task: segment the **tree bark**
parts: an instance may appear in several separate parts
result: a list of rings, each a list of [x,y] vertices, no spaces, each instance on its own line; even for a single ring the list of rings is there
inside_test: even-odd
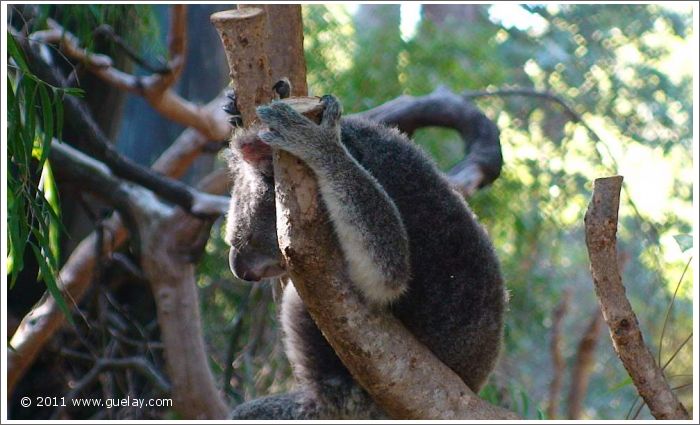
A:
[[[590,260],[592,276],[604,319],[609,327],[614,349],[633,381],[640,395],[649,407],[652,415],[657,419],[689,419],[688,413],[671,389],[662,372],[644,341],[636,316],[626,296],[619,269],[616,245],[616,238],[620,192],[623,178],[619,176],[595,179],[593,195],[585,216],[586,243]]]
[[[72,128],[76,131],[80,130],[84,137],[79,140],[70,140],[71,145],[105,163],[116,174],[157,192],[165,199],[178,205],[194,214],[216,216],[226,212],[227,206],[225,202],[218,202],[213,197],[204,203],[197,203],[190,187],[179,181],[166,178],[148,169],[121,155],[113,146],[94,121],[83,102],[72,96],[64,96],[63,100],[66,128]],[[27,38],[19,36],[18,40],[33,72],[40,78],[52,85],[59,87],[67,87],[66,80],[39,56],[32,48]]]
[[[198,219],[178,209],[170,211],[167,215],[152,217],[152,224],[141,230],[142,253],[148,253],[141,257],[143,271],[151,286],[157,308],[158,321],[164,346],[167,371],[172,384],[172,394],[176,410],[187,419],[226,419],[230,410],[219,391],[211,371],[203,335],[193,258],[192,244],[197,245],[196,241],[207,242],[212,221]]]
[[[39,353],[50,339],[65,323],[65,317],[52,297],[44,296],[28,315],[24,317],[10,340],[10,345],[14,350],[8,350],[8,381],[7,392],[11,395],[17,383],[33,363]],[[58,281],[62,292],[67,293],[75,304],[79,303],[93,280],[98,239],[97,233],[93,232],[75,248],[61,270]],[[187,129],[161,156],[152,166],[155,172],[174,178],[181,176],[201,150],[206,141],[197,130]],[[113,238],[105,238],[103,251],[106,256],[120,248],[130,238],[120,216],[116,214],[104,222],[103,227]],[[224,194],[227,190],[228,174],[217,173],[215,178],[205,180],[198,186],[201,190],[215,194]]]
[[[273,83],[283,78],[288,78],[292,86],[292,96],[306,96],[308,92],[306,77],[306,65],[303,47],[303,34],[302,11],[300,5],[284,4],[246,4],[239,5],[239,9],[254,8],[262,9],[265,13],[266,20],[265,33],[265,51],[269,61]]]
[[[264,10],[257,8],[243,8],[245,9],[224,11],[216,13],[211,16],[211,21],[217,30],[223,44],[230,69],[231,82],[237,97],[238,107],[245,127],[249,126],[257,120],[255,112],[256,106],[269,102],[272,98],[272,77],[268,58],[265,49],[265,42],[266,16]]]
[[[277,193],[278,241],[287,262],[287,269],[298,292],[318,326],[353,376],[391,417],[397,419],[518,419],[513,413],[487,403],[477,397],[454,372],[442,363],[424,346],[394,317],[387,312],[374,309],[366,304],[352,286],[346,272],[342,254],[319,195],[314,175],[309,168],[288,154],[279,151],[275,161],[275,174]]]

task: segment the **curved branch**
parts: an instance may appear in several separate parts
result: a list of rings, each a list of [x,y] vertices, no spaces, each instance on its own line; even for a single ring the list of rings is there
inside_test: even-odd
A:
[[[51,296],[45,296],[33,308],[16,329],[9,344],[13,349],[8,351],[8,361],[7,365],[8,379],[7,392],[12,393],[17,383],[32,364],[49,339],[65,324],[65,317]],[[80,302],[93,280],[96,262],[97,246],[101,240],[94,231],[76,247],[61,269],[58,280],[61,291],[76,304]],[[169,149],[165,151],[153,165],[153,170],[173,178],[181,177],[206,142],[198,132],[188,129],[179,136]],[[112,238],[103,238],[102,255],[107,256],[121,247],[129,239],[129,234],[118,213],[103,222],[104,229]],[[197,189],[214,194],[223,194],[227,192],[229,179],[226,170],[217,170],[200,182]],[[209,104],[219,106],[218,98]]]
[[[404,327],[397,319],[387,312],[374,309],[367,305],[354,290],[346,274],[344,261],[318,192],[315,177],[309,168],[284,151],[274,151],[273,158],[276,187],[278,240],[288,265],[288,273],[314,320],[354,377],[386,412],[397,418],[482,418],[516,418],[514,414],[487,403],[476,396],[457,375],[441,362]],[[249,99],[239,105],[241,110],[248,109],[252,118],[256,104],[256,94],[265,92],[269,86],[268,74],[257,72],[247,66],[235,51],[240,48],[236,34],[247,28],[247,34],[257,39],[246,38],[249,59],[265,56],[262,27],[246,21],[253,19],[262,20],[259,13],[253,9],[244,9],[243,13],[221,12],[212,16],[212,20],[220,33],[234,81],[240,88],[237,92],[239,99]],[[249,124],[252,120],[244,118],[244,123]],[[264,60],[262,69],[268,69]]]
[[[478,189],[491,183],[499,176],[503,163],[498,127],[469,101],[443,87],[439,87],[429,95],[418,97],[404,95],[377,107],[351,116],[362,118],[395,127],[410,136],[419,128],[435,126],[450,128],[458,131],[467,148],[468,156],[447,173],[449,181],[468,197]]]
[[[61,143],[54,143],[50,154],[53,162],[70,178],[78,178],[89,184],[88,190],[102,188],[104,198],[117,204],[123,217],[129,217],[133,227],[132,235],[138,234],[140,258],[144,274],[150,284],[155,299],[168,372],[172,385],[172,391],[176,409],[186,418],[207,419],[221,419],[226,416],[228,408],[219,393],[209,366],[203,337],[195,279],[193,257],[203,250],[213,219],[201,220],[179,209],[163,203],[151,192],[139,186],[128,184],[114,177],[109,169],[83,154]]]
[[[462,92],[461,96],[467,99],[473,99],[483,97],[501,97],[518,96],[535,97],[540,98],[559,104],[571,121],[578,123],[582,121],[581,116],[573,110],[563,98],[553,93],[549,92],[526,88],[506,88],[502,89],[477,91],[468,91]]]
[[[655,362],[654,357],[644,342],[637,318],[626,296],[619,269],[616,241],[620,195],[623,177],[619,176],[595,179],[593,195],[585,216],[585,225],[586,243],[590,259],[592,276],[605,321],[609,327],[614,349],[633,381],[640,395],[649,407],[653,416],[658,419],[689,419],[688,413],[671,389],[660,368]]]

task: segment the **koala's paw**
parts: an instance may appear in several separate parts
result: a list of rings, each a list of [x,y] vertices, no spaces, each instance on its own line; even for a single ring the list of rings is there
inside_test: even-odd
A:
[[[258,107],[256,111],[259,118],[270,130],[259,132],[260,139],[274,147],[291,153],[313,166],[315,162],[324,156],[331,153],[329,149],[335,149],[340,146],[340,134],[338,130],[339,120],[342,110],[337,100],[330,96],[325,96],[322,100],[325,106],[321,125],[316,124],[304,116],[295,111],[292,107],[283,102],[274,102],[269,105]]]
[[[274,148],[285,150],[289,150],[288,144],[282,134],[275,130],[271,129],[266,131],[261,131],[257,133],[258,138],[267,144]]]
[[[289,105],[281,101],[274,101],[268,105],[260,106],[255,110],[261,121],[270,128],[285,133],[294,133],[302,131],[306,131],[315,124],[307,118],[297,112]]]

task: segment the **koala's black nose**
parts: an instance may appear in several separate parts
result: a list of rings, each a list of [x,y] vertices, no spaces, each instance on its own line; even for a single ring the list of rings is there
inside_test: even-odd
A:
[[[256,282],[266,278],[276,277],[283,273],[284,269],[279,260],[272,256],[252,255],[249,253],[243,253],[231,248],[229,254],[229,266],[234,275],[239,279],[251,282]]]
[[[237,251],[233,249],[230,249],[229,254],[229,265],[230,269],[235,276],[240,279],[248,281],[253,281],[256,279],[253,279],[244,263],[241,259],[241,257]]]

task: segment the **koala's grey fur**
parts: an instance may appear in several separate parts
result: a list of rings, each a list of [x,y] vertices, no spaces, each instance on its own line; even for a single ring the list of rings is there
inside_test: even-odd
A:
[[[489,238],[461,196],[451,188],[431,160],[403,135],[396,130],[362,120],[341,118],[341,108],[335,97],[323,96],[325,107],[321,124],[317,125],[279,101],[258,109],[258,115],[267,128],[258,133],[242,132],[232,139],[231,169],[235,180],[227,226],[227,238],[232,247],[230,257],[232,270],[240,277],[251,281],[283,274],[282,258],[276,243],[274,185],[270,155],[270,146],[290,152],[306,163],[315,173],[323,200],[335,229],[353,283],[368,302],[390,310],[408,329],[475,392],[484,384],[498,357],[502,338],[505,292],[498,261]],[[288,284],[283,295],[281,321],[285,336],[285,348],[299,386],[297,392],[258,399],[238,406],[233,413],[234,418],[283,419],[344,418],[374,418],[382,416],[381,411],[354,381],[312,320],[293,286]]]

